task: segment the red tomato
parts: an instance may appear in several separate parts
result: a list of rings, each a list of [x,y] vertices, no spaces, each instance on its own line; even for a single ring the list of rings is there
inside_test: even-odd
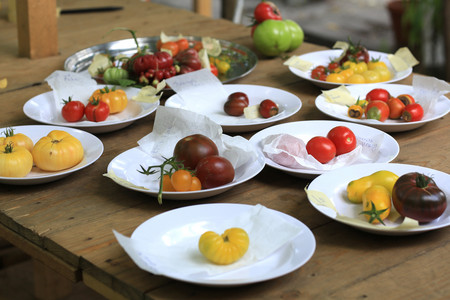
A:
[[[282,18],[281,14],[279,10],[274,3],[273,3],[269,1],[264,1],[262,2],[261,2],[255,7],[254,14],[255,21],[259,23],[264,22],[262,21],[270,19],[277,20],[282,20]]]
[[[205,157],[199,161],[195,170],[196,175],[200,181],[202,188],[207,189],[216,187],[224,185],[233,181],[235,175],[235,171],[233,166],[230,161],[223,157],[216,155]]]
[[[313,79],[320,80],[321,77],[324,73],[326,76],[326,70],[324,66],[319,66],[315,68],[314,68],[311,73],[311,78]]]
[[[309,140],[306,146],[306,151],[321,163],[324,164],[332,160],[336,155],[336,146],[329,138],[320,136],[316,136]]]
[[[388,104],[390,113],[389,114],[389,118],[394,119],[399,119],[401,116],[405,107],[405,105],[400,99],[396,98],[391,98],[390,100],[389,98]]]
[[[401,100],[405,105],[406,107],[406,105],[415,103],[415,100],[411,95],[407,94],[403,94],[396,97]]]
[[[379,100],[383,101],[387,103],[390,98],[391,98],[390,94],[387,90],[379,88],[378,88],[371,90],[366,96],[366,100],[369,101]]]
[[[332,71],[339,67],[339,63],[337,62],[330,62],[328,65],[328,70]]]
[[[97,99],[93,99],[93,100],[89,102],[87,106],[86,105],[85,114],[86,116],[89,121],[100,122],[106,120],[109,115],[110,110],[109,106],[106,102],[100,101]]]
[[[177,161],[182,162],[185,167],[191,170],[194,170],[201,159],[207,156],[218,155],[218,149],[215,143],[209,138],[203,135],[199,134],[195,134],[183,138],[179,140],[175,146],[174,150],[173,155]]]
[[[70,96],[68,100],[62,100],[64,101],[64,105],[61,112],[64,119],[69,122],[76,122],[82,119],[84,115],[85,107],[85,106],[82,102],[75,100],[75,101],[71,99],[71,97]]]
[[[177,46],[178,44],[179,51],[181,51],[185,50],[189,48],[189,42],[186,38],[182,38],[176,41]]]
[[[367,106],[366,109],[365,114],[367,119],[375,119],[380,121],[383,122],[389,117],[389,107],[387,103],[383,101],[379,100],[374,100],[376,101],[370,101]]]
[[[218,70],[216,66],[214,64],[210,64],[211,71],[216,77],[220,74],[218,74]]]
[[[417,103],[412,103],[414,104],[409,104],[405,106],[404,110],[403,110],[401,118],[406,121],[409,122],[419,121],[423,118],[424,112],[424,111],[421,105]]]
[[[279,109],[277,104],[271,100],[270,99],[266,99],[261,102],[259,107],[259,111],[262,117],[267,118],[269,118],[277,114],[278,114]]]
[[[356,147],[356,137],[354,133],[347,127],[343,126],[337,126],[330,130],[327,135],[327,138],[331,140],[335,144],[336,150],[336,155],[344,154],[353,151]]]
[[[224,110],[228,115],[235,116],[240,116],[244,114],[244,109],[248,106],[249,102],[248,97],[245,93],[240,92],[236,92],[229,95],[227,100],[224,105]]]

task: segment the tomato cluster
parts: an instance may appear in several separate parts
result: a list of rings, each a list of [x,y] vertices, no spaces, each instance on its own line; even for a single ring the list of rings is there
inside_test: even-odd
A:
[[[380,88],[375,88],[368,92],[365,100],[358,100],[356,104],[349,107],[348,110],[348,117],[360,119],[364,116],[368,119],[374,119],[383,122],[389,118],[392,119],[401,119],[408,122],[420,121],[423,117],[424,111],[421,105],[415,101],[415,100],[410,94],[403,94],[393,97],[387,90]]]
[[[329,131],[326,137],[322,136],[316,136],[310,139],[306,146],[307,153],[311,155],[318,161],[323,164],[327,163],[338,155],[344,154],[353,151],[356,147],[356,137],[352,131],[348,128],[344,126],[336,126]]]
[[[240,92],[234,92],[228,96],[227,100],[224,105],[224,109],[225,113],[231,116],[240,116],[244,114],[244,110],[249,106],[249,99],[246,93]],[[258,107],[258,111],[261,117],[265,118],[269,118],[278,114],[279,110],[278,105],[273,101],[269,99],[265,99],[259,103]]]
[[[80,162],[84,156],[84,150],[80,141],[65,131],[55,130],[49,132],[47,136],[41,138],[36,144],[27,136],[21,133],[15,134],[13,129],[7,129],[4,133],[6,137],[0,137],[0,176],[9,177],[24,177],[30,172],[34,164],[40,169],[46,171],[60,171],[74,166]]]

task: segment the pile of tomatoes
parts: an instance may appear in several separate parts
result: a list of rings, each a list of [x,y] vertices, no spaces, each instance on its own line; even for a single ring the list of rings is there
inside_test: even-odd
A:
[[[323,164],[327,163],[338,155],[344,154],[353,151],[356,147],[357,140],[355,135],[348,127],[342,126],[336,126],[329,131],[326,136],[316,136],[312,138],[307,142],[306,147],[307,153],[311,155],[318,161]]]
[[[224,109],[225,113],[231,116],[243,116],[245,108],[249,107],[249,99],[246,93],[240,92],[234,92],[228,96],[227,100],[224,105]],[[260,115],[264,118],[269,118],[278,114],[279,110],[278,106],[275,102],[270,99],[262,100],[258,106],[258,111]]]
[[[31,172],[33,165],[44,171],[58,171],[70,168],[79,163],[84,158],[84,150],[80,141],[65,131],[55,130],[49,132],[47,136],[43,137],[35,144],[29,137],[24,134],[20,133],[15,134],[11,128],[4,131],[5,137],[0,137],[0,176],[9,177],[24,177]]]
[[[104,88],[96,90],[91,96],[86,106],[80,100],[72,100],[69,96],[69,100],[63,100],[64,102],[61,112],[64,119],[69,122],[76,122],[81,120],[85,116],[89,121],[98,122],[106,120],[109,115],[121,112],[125,109],[128,103],[128,99],[126,94],[123,90],[119,89],[104,87]]]
[[[374,119],[383,122],[389,118],[392,119],[401,119],[407,122],[419,121],[423,118],[424,112],[423,108],[410,94],[403,94],[393,97],[386,89],[376,88],[367,93],[365,100],[358,100],[356,104],[349,107],[348,110],[348,117],[360,119],[364,116],[368,119]]]

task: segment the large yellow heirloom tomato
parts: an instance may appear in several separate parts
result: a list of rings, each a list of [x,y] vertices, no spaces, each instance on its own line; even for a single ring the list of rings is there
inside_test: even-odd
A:
[[[89,102],[91,102],[95,99],[100,99],[100,101],[107,103],[110,109],[110,114],[118,113],[122,111],[126,108],[128,101],[126,93],[123,90],[119,89],[104,87],[106,88],[96,90],[90,97]]]
[[[23,177],[27,175],[31,170],[33,165],[33,158],[30,152],[24,147],[15,145],[14,143],[10,142],[10,143],[0,146],[0,176],[5,177]]]
[[[246,252],[249,246],[249,238],[245,230],[238,228],[229,228],[221,235],[211,231],[206,232],[199,238],[199,250],[207,259],[216,264],[224,265],[230,264],[240,259]]]
[[[38,168],[47,171],[60,171],[74,166],[82,160],[84,155],[84,150],[80,141],[65,131],[57,130],[53,130],[46,136],[40,139],[35,145],[32,151],[34,162]]]
[[[0,137],[0,145],[4,145],[8,144],[12,142],[17,146],[21,146],[26,148],[27,150],[31,152],[33,147],[33,141],[27,136],[21,133],[14,133],[14,129],[10,128],[9,128],[4,131],[5,137]]]

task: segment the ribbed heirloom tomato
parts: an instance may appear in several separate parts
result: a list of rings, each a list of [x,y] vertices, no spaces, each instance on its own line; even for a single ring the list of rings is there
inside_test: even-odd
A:
[[[24,147],[15,145],[11,142],[0,146],[0,177],[23,177],[27,175],[31,170],[33,165],[33,158],[30,152]]]
[[[98,99],[102,102],[104,102],[108,105],[110,109],[109,113],[113,114],[123,111],[126,107],[128,103],[128,99],[126,94],[123,90],[119,89],[111,88],[106,87],[101,89],[97,89],[92,95],[89,100],[91,103],[94,99]]]
[[[34,144],[32,140],[27,136],[25,134],[19,133],[15,133],[13,128],[8,128],[2,133],[5,134],[5,137],[0,137],[0,145],[4,145],[8,144],[12,142],[15,146],[22,146],[26,148],[27,150],[31,152]]]

